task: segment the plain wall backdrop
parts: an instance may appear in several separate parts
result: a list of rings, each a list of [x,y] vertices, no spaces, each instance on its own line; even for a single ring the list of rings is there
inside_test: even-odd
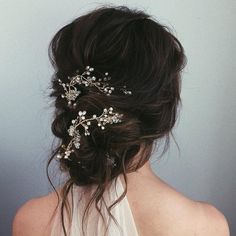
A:
[[[138,0],[106,2],[118,5],[124,4],[132,8],[136,7],[146,11],[162,23],[172,28],[183,45],[185,49],[188,60],[182,79],[182,91],[181,95],[183,104],[178,121],[174,130],[176,140],[180,148],[180,153],[172,139],[170,148],[160,160],[156,161],[157,155],[152,156],[152,167],[158,175],[179,191],[194,199],[209,202],[222,211],[229,221],[232,235],[236,235],[236,178],[235,174],[236,162],[236,75],[236,0]],[[1,191],[0,210],[0,235],[5,236],[11,235],[11,228],[13,216],[18,208],[29,199],[48,193],[51,189],[46,177],[45,168],[53,139],[50,128],[53,108],[50,101],[47,97],[50,78],[53,72],[47,56],[47,48],[50,40],[59,28],[68,23],[76,17],[105,2],[101,1],[82,1],[70,0],[32,1],[28,0],[16,1],[0,1],[0,71],[1,75],[0,92],[1,101],[0,118],[0,187]]]

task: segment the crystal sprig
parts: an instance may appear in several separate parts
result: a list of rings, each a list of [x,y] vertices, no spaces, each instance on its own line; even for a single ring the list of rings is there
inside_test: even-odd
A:
[[[64,153],[59,153],[57,156],[58,159],[64,158],[65,159],[69,159],[70,154],[75,150],[72,148],[73,144],[76,149],[79,149],[80,145],[81,134],[80,133],[78,127],[83,127],[85,137],[86,136],[90,135],[89,129],[89,125],[90,127],[92,121],[96,121],[97,122],[97,126],[101,128],[103,130],[105,129],[105,125],[108,124],[118,123],[122,122],[121,117],[122,119],[123,114],[115,113],[114,114],[113,109],[114,108],[110,107],[108,109],[106,108],[103,109],[103,113],[99,116],[95,115],[97,114],[92,115],[92,117],[86,119],[85,116],[87,112],[85,111],[79,111],[77,117],[70,122],[72,123],[68,129],[68,133],[72,138],[66,148],[65,145],[62,145],[62,148],[65,150]]]
[[[62,98],[66,98],[68,102],[68,105],[71,105],[73,101],[77,100],[76,99],[81,93],[81,91],[76,88],[76,85],[82,85],[86,87],[95,87],[101,92],[107,95],[108,96],[112,95],[111,94],[115,89],[114,87],[110,86],[109,85],[108,81],[112,80],[111,79],[108,72],[105,72],[104,77],[100,78],[97,79],[96,76],[90,74],[94,71],[94,67],[86,66],[85,71],[81,74],[79,74],[79,70],[76,71],[77,75],[73,76],[72,77],[68,76],[69,82],[67,83],[63,83],[59,78],[58,80],[59,84],[64,87],[63,88],[66,94],[61,94]],[[125,94],[128,95],[132,95],[131,91],[126,89],[126,87],[124,84],[123,88],[119,89]],[[72,106],[76,106],[76,103],[74,102]]]
[[[126,87],[126,85],[124,85],[123,88],[119,89],[125,94],[128,95],[132,95],[132,91],[128,90]]]
[[[77,75],[71,77],[69,76],[68,75],[69,83],[63,83],[59,78],[58,80],[59,84],[64,87],[63,88],[66,94],[61,94],[62,98],[66,98],[68,102],[68,105],[71,105],[73,100],[74,102],[81,93],[81,91],[76,88],[76,85],[83,85],[86,87],[91,87],[93,86],[97,88],[100,92],[104,93],[108,96],[114,91],[114,87],[109,86],[108,82],[111,78],[112,77],[108,76],[108,72],[105,72],[105,77],[97,79],[96,77],[91,75],[91,74],[94,70],[95,69],[89,66],[86,66],[85,71],[81,74],[79,74],[79,70],[76,71]],[[76,103],[73,103],[73,106],[76,106]]]
[[[79,75],[79,74],[73,77],[69,77],[70,80],[77,84],[82,84],[86,87],[90,87],[94,86],[100,91],[103,93],[104,93],[109,96],[114,90],[114,87],[108,86],[110,85],[106,82],[112,79],[111,78],[108,74],[108,72],[105,72],[105,77],[97,79],[95,76],[91,76],[91,72],[95,69],[89,66],[86,66],[85,71],[83,74]],[[77,69],[77,73],[79,72]]]

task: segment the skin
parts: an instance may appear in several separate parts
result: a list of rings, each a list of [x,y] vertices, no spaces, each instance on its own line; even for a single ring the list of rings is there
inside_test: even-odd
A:
[[[140,236],[208,236],[230,236],[229,227],[225,217],[216,207],[204,202],[193,201],[177,191],[158,177],[152,170],[149,161],[137,171],[127,174],[128,186],[127,196],[138,232]],[[44,227],[48,224],[50,218],[57,203],[57,198],[55,192],[48,195],[32,199],[28,201],[18,209],[13,221],[13,236],[50,236],[50,224],[48,228]],[[121,176],[122,185],[125,186],[124,180]]]
[[[224,215],[216,208],[208,203],[196,201],[188,198],[176,190],[161,179],[152,171],[149,160],[145,165],[136,172],[130,173],[128,175],[128,189],[127,196],[134,218],[139,235],[162,236],[199,236],[230,236],[228,223]],[[123,178],[122,182],[124,187],[125,183]]]

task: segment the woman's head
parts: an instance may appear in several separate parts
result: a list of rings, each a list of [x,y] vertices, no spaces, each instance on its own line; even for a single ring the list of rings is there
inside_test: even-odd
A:
[[[185,63],[184,51],[180,43],[167,28],[156,21],[150,16],[142,11],[122,7],[101,7],[79,17],[58,31],[50,43],[50,58],[55,70],[52,82],[52,91],[51,96],[55,98],[55,104],[56,108],[54,121],[52,125],[52,130],[55,136],[61,139],[61,144],[68,144],[70,140],[67,130],[78,111],[85,110],[92,114],[101,114],[104,108],[112,107],[118,112],[123,114],[122,122],[110,125],[103,130],[91,125],[91,136],[82,136],[80,148],[72,154],[72,161],[61,159],[60,163],[63,171],[68,171],[70,178],[67,183],[74,183],[78,185],[85,185],[98,184],[101,197],[107,183],[119,175],[134,171],[143,166],[150,157],[154,141],[163,138],[168,138],[175,123],[177,115],[177,110],[180,100],[180,73]],[[84,89],[76,101],[76,108],[68,107],[67,101],[60,96],[65,92],[58,82],[59,78],[63,83],[68,83],[68,76],[73,76],[77,70],[84,72],[87,65],[93,67],[95,73],[109,72],[111,79],[108,83],[115,88],[125,85],[132,91],[131,97],[121,93],[112,93],[109,97],[92,89]],[[108,164],[107,154],[115,160],[115,167]],[[141,155],[135,155],[142,149]]]

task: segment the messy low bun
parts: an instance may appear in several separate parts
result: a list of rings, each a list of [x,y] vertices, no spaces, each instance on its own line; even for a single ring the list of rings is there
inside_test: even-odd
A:
[[[179,41],[172,35],[168,29],[157,22],[144,12],[122,7],[102,7],[88,13],[74,20],[56,33],[49,46],[50,59],[55,71],[52,80],[52,91],[50,96],[55,98],[55,109],[54,120],[52,124],[52,132],[61,141],[49,161],[48,166],[55,157],[60,145],[70,143],[70,137],[67,130],[79,111],[86,110],[89,115],[96,114],[101,114],[104,108],[111,107],[123,115],[121,123],[109,125],[103,130],[95,125],[91,126],[91,136],[82,136],[80,148],[71,154],[71,160],[59,159],[61,169],[69,174],[69,178],[63,188],[63,200],[62,209],[66,203],[66,198],[72,185],[89,186],[95,183],[98,187],[91,201],[96,200],[96,204],[100,200],[109,182],[123,173],[126,183],[126,173],[135,171],[144,165],[151,156],[154,140],[166,138],[167,142],[177,116],[177,108],[180,101],[180,74],[185,62],[184,51]],[[82,92],[76,101],[76,107],[69,107],[66,100],[61,97],[64,91],[58,82],[58,78],[66,84],[68,77],[74,75],[75,71],[84,71],[87,65],[91,65],[98,72],[103,73],[107,70],[111,76],[110,85],[116,88],[125,85],[132,90],[132,97],[119,93],[113,93],[109,96],[98,92],[92,88],[87,89],[82,86],[80,88]],[[112,157],[115,162],[112,166],[107,156]],[[121,201],[127,190],[126,186],[124,195],[115,202]],[[63,228],[66,236],[66,231],[63,223]],[[61,213],[63,219],[63,208]]]
[[[88,114],[100,114],[104,108],[112,105],[119,112],[123,114],[122,123],[120,124],[114,124],[107,126],[103,131],[95,125],[90,127],[91,132],[90,136],[82,136],[80,148],[73,153],[70,157],[73,160],[61,159],[60,161],[65,171],[69,171],[72,181],[78,185],[100,184],[110,180],[121,173],[123,168],[122,165],[129,166],[129,163],[138,150],[141,142],[140,138],[142,134],[140,126],[140,121],[133,115],[118,106],[114,101],[111,103],[108,98],[103,95],[96,93],[89,93],[83,96],[78,99],[76,109],[68,109],[67,104],[65,107],[61,106],[61,112],[55,116],[55,118],[52,124],[52,131],[55,136],[61,139],[61,143],[66,144],[69,142],[71,137],[68,134],[68,129],[72,119],[74,119],[80,110],[86,110]],[[108,156],[112,157],[115,161],[115,167],[110,166],[107,157]],[[61,100],[60,96],[56,98]],[[123,155],[125,151],[127,155]]]

